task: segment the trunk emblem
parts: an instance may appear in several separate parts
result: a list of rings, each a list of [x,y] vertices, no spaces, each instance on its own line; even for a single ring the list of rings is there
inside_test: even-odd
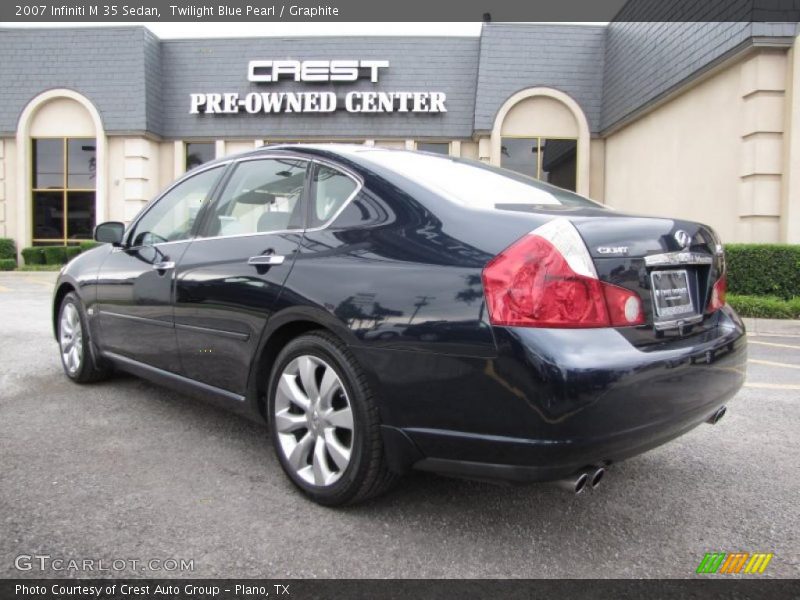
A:
[[[684,248],[690,245],[691,237],[688,233],[683,230],[677,230],[674,234],[674,238],[681,248]]]
[[[627,254],[629,250],[629,246],[602,246],[597,248],[597,252],[604,255],[613,254]]]

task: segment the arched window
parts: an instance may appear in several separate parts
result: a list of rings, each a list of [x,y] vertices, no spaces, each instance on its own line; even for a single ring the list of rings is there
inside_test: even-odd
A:
[[[577,104],[563,92],[547,88],[533,88],[516,93],[505,103],[498,113],[492,133],[492,163],[502,166],[570,190],[585,194],[588,190],[589,129],[586,119]]]
[[[18,233],[21,244],[48,245],[73,244],[92,239],[93,228],[103,216],[98,195],[103,195],[105,138],[98,112],[86,98],[70,90],[51,90],[38,96],[27,105],[21,116],[17,132],[18,147],[23,150],[21,156],[30,158],[18,162],[18,180],[21,184],[18,196],[20,203]]]

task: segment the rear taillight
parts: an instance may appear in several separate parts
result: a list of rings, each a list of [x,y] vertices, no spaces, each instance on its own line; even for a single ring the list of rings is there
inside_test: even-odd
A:
[[[707,310],[707,312],[711,313],[723,307],[726,303],[726,298],[727,286],[726,275],[723,274],[714,284],[712,288],[712,291]]]
[[[638,325],[644,323],[644,314],[641,300],[635,292],[607,283],[599,281],[591,258],[582,239],[572,224],[564,219],[556,219],[530,233],[499,254],[486,265],[482,275],[490,320],[493,325],[566,328],[589,328]]]

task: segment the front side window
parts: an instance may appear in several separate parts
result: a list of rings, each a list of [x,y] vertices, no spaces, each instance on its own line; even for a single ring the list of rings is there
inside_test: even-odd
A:
[[[503,137],[501,141],[501,166],[571,191],[576,191],[577,140],[573,139],[535,137],[527,138]]]
[[[214,142],[190,142],[185,144],[185,171],[189,171],[203,164],[215,159],[215,155],[216,151]]]
[[[301,226],[300,199],[304,188],[307,162],[295,159],[272,158],[246,161],[239,163],[221,195],[204,233],[209,236],[221,236],[264,233],[286,230]]]
[[[319,165],[316,170],[313,183],[314,190],[311,204],[312,204],[310,227],[319,227],[333,217],[357,189],[358,185],[352,178],[330,167]]]
[[[38,245],[76,243],[84,240],[90,240],[95,225],[96,143],[93,138],[38,138],[32,140],[32,156],[33,244]]]
[[[171,189],[154,204],[136,224],[131,239],[131,246],[142,246],[183,240],[189,237],[200,210],[211,194],[217,181],[224,170],[224,165],[209,169],[181,182]]]

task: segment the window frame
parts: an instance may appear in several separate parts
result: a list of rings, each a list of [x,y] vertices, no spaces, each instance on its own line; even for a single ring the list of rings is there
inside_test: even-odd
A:
[[[188,174],[201,168],[208,164],[210,164],[217,159],[216,152],[216,140],[201,139],[199,140],[183,140],[183,165],[184,173]],[[194,167],[188,168],[189,146],[193,144],[199,144],[210,145],[212,149],[213,155],[211,159],[201,163]]]
[[[305,156],[289,154],[274,154],[270,153],[244,157],[230,161],[229,166],[215,189],[213,200],[208,205],[206,209],[198,220],[199,224],[194,236],[201,240],[224,239],[281,233],[301,233],[307,230],[306,207],[308,203],[309,183],[309,175],[312,170],[313,164],[312,158]],[[306,162],[306,169],[303,189],[298,200],[300,204],[300,221],[297,227],[266,232],[255,232],[209,236],[199,236],[201,232],[205,231],[209,223],[209,215],[214,214],[230,181],[238,167],[243,163],[271,159],[286,159]]]
[[[417,151],[440,155],[441,156],[452,156],[452,141],[439,141],[417,140],[415,143],[414,149]],[[420,148],[420,145],[426,145],[424,144],[434,145],[438,145],[447,146],[447,152],[443,153],[436,152],[431,150],[427,150]]]
[[[126,228],[124,236],[124,244],[122,249],[129,250],[146,247],[159,247],[165,245],[184,243],[195,239],[201,226],[205,221],[209,206],[215,203],[222,184],[226,182],[230,171],[231,161],[205,163],[190,171],[175,181],[149,202],[139,214]],[[174,189],[190,179],[210,170],[222,167],[220,175],[209,193],[208,201],[198,215],[187,237],[183,239],[156,243],[151,245],[131,245],[132,237],[139,223],[158,203]]]
[[[68,210],[68,196],[70,192],[90,193],[94,195],[93,201],[96,209],[97,197],[96,179],[94,188],[69,188],[69,140],[86,140],[95,143],[95,156],[97,156],[97,138],[89,136],[31,136],[30,141],[29,171],[28,188],[30,192],[30,235],[31,245],[40,244],[51,245],[55,243],[65,246],[93,240],[92,236],[85,238],[70,238],[68,230],[69,215]],[[62,144],[62,155],[63,172],[61,180],[61,186],[57,188],[42,188],[33,186],[36,176],[34,169],[34,157],[36,150],[36,143],[40,140],[59,140]],[[59,238],[36,238],[35,233],[36,228],[35,217],[35,194],[44,192],[57,193],[61,194],[63,236]],[[95,221],[92,225],[92,231],[97,224],[95,215]]]
[[[237,165],[242,162],[270,159],[289,159],[305,161],[309,163],[306,175],[306,181],[300,201],[304,204],[301,208],[302,214],[302,222],[300,228],[264,232],[246,233],[200,237],[195,239],[208,240],[281,234],[313,232],[323,230],[330,226],[364,188],[363,178],[351,169],[336,162],[310,155],[295,153],[264,152],[231,160],[227,170],[221,179],[214,193],[214,197],[198,220],[198,225],[196,233],[205,229],[208,216],[216,206]],[[309,227],[310,196],[316,165],[323,165],[335,169],[349,177],[356,183],[356,189],[335,213],[322,225],[315,227]]]
[[[576,169],[575,178],[575,189],[561,188],[577,194],[579,175],[577,168],[579,162],[579,138],[567,136],[554,136],[534,135],[501,135],[501,139],[500,143],[502,149],[502,139],[521,139],[536,140],[537,147],[536,160],[536,174],[534,178],[543,183],[548,184],[551,182],[541,179],[542,171],[543,156],[542,147],[542,140],[570,141],[574,141],[576,145],[575,152]],[[502,167],[502,156],[500,165],[503,169],[509,167]]]
[[[338,217],[360,192],[363,186],[363,181],[349,171],[342,168],[337,164],[314,159],[308,180],[308,188],[305,216],[305,222],[306,230],[311,231],[318,231],[326,228],[338,218]],[[320,167],[324,167],[332,169],[350,178],[357,185],[353,191],[336,211],[325,221],[320,225],[313,227],[309,227],[316,220],[314,217],[314,202],[316,199],[316,183],[315,178]]]

